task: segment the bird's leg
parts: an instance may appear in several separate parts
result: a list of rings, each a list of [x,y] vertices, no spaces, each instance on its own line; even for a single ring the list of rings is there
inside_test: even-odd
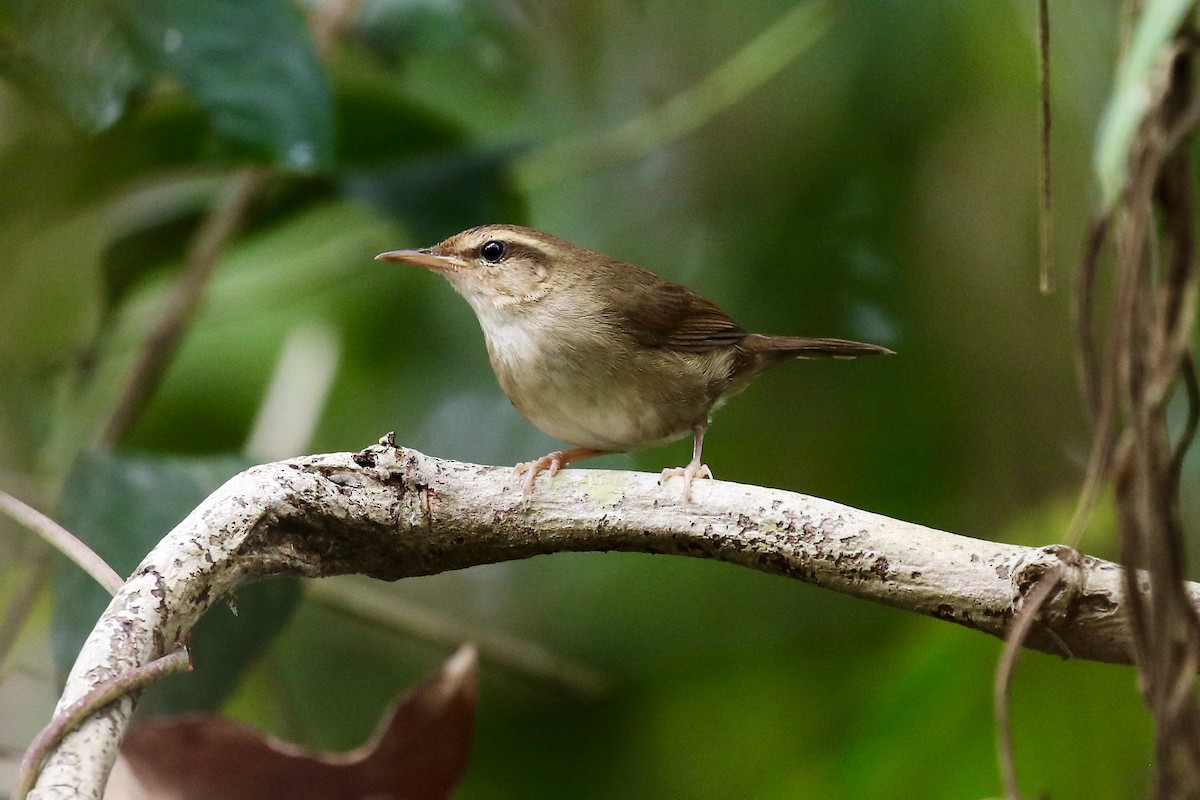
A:
[[[548,470],[550,478],[554,476],[559,470],[570,462],[586,458],[608,454],[608,451],[603,451],[587,448],[576,448],[569,450],[554,451],[534,461],[518,463],[513,470],[515,475],[526,474],[522,492],[523,497],[527,497],[531,493],[536,475],[543,470]]]
[[[690,501],[693,481],[697,478],[705,478],[712,479],[712,473],[708,466],[701,462],[703,440],[707,424],[698,424],[693,427],[694,438],[693,457],[689,464],[685,467],[667,468],[662,471],[660,483],[671,477],[681,475],[684,479],[684,499]]]

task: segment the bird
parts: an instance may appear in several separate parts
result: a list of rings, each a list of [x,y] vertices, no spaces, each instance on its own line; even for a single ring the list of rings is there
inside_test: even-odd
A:
[[[540,430],[572,446],[514,466],[515,475],[524,475],[522,495],[529,497],[538,474],[546,470],[550,479],[569,463],[600,455],[631,451],[693,436],[692,460],[684,467],[663,469],[659,483],[682,476],[684,500],[691,501],[694,480],[713,477],[702,458],[703,441],[713,413],[766,369],[796,358],[892,355],[888,347],[843,339],[770,335],[750,332],[702,295],[648,271],[532,228],[507,224],[488,224],[462,231],[429,248],[392,250],[376,255],[376,260],[426,268],[443,276],[473,309],[484,336],[489,360],[501,388],[514,407]]]

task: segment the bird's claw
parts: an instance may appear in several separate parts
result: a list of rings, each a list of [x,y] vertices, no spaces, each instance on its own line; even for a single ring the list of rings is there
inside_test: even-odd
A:
[[[569,463],[577,460],[607,454],[603,451],[580,447],[574,449],[554,451],[534,461],[520,463],[515,466],[514,471],[516,475],[526,474],[522,494],[526,498],[530,495],[536,475],[543,470],[548,471],[550,477],[554,476],[558,471]]]
[[[563,466],[562,452],[553,452],[533,461],[518,463],[514,468],[514,475],[519,476],[523,474],[526,475],[522,488],[522,496],[527,497],[531,494],[536,476],[543,471],[548,471],[548,475],[552,478]]]
[[[695,479],[714,479],[709,467],[694,459],[685,467],[666,468],[661,472],[660,484],[664,482],[670,477],[683,476],[684,480],[684,499],[690,502],[692,495],[692,484]]]

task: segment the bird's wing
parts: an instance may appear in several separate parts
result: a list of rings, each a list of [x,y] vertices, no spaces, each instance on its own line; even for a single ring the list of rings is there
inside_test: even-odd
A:
[[[617,316],[638,343],[648,347],[696,352],[706,352],[717,348],[735,346],[748,334],[716,305],[695,292],[631,265],[622,265],[634,270],[638,280],[606,281],[608,307]]]

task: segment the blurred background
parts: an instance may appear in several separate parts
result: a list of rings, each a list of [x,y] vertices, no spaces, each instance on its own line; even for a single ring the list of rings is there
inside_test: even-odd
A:
[[[1070,285],[1097,195],[1090,162],[1122,35],[1119,3],[1068,0],[1052,3],[1055,291],[1038,292],[1036,4],[1031,0],[760,2],[352,0],[215,0],[192,4],[0,0],[0,487],[53,515],[127,575],[152,545],[220,482],[249,464],[309,452],[361,449],[393,429],[398,443],[443,457],[500,465],[533,458],[558,446],[512,410],[495,383],[472,311],[441,279],[372,261],[381,250],[424,246],[485,221],[524,223],[646,267],[704,293],[753,331],[863,339],[896,349],[886,361],[801,362],[769,372],[718,414],[704,444],[717,478],[794,490],[975,537],[1042,545],[1062,538],[1086,460],[1090,434],[1074,377]],[[963,798],[999,795],[990,689],[1001,643],[980,634],[724,564],[624,554],[568,554],[392,584],[328,580],[306,596],[297,582],[271,581],[239,594],[237,617],[217,607],[193,637],[197,671],[155,687],[143,713],[215,708],[299,743],[344,750],[362,743],[388,700],[438,666],[463,635],[551,658],[548,662],[484,653],[477,739],[459,797]],[[1058,797],[1123,798],[1145,792],[1152,748],[1132,669],[1025,654],[1014,687],[1014,739],[1023,788]],[[61,677],[106,601],[104,593],[16,525],[0,519],[0,752],[6,786],[16,758],[50,714]],[[687,461],[683,442],[584,466],[655,471]],[[186,298],[158,365],[142,355],[174,298]],[[1100,518],[1082,543],[1087,552],[1112,558],[1111,530]],[[362,612],[363,593],[397,611],[389,616]]]

